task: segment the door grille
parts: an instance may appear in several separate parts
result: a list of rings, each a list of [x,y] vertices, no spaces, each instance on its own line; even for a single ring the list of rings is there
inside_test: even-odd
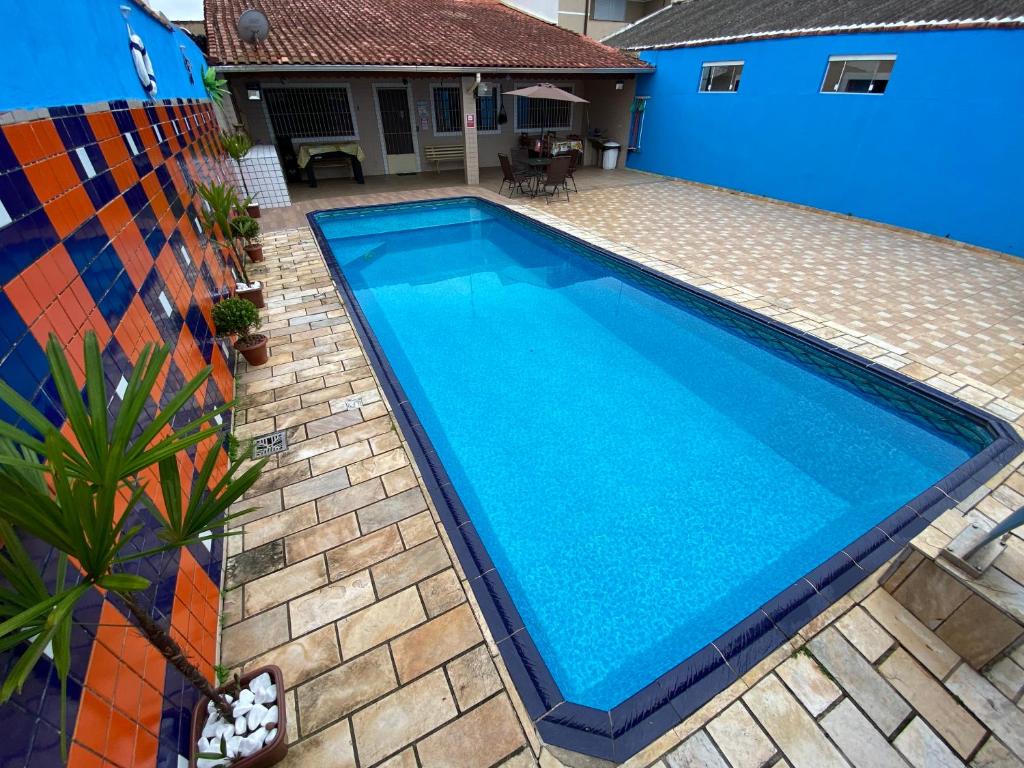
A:
[[[407,91],[403,86],[399,88],[378,88],[377,95],[386,153],[390,155],[414,154],[414,148],[411,130]]]

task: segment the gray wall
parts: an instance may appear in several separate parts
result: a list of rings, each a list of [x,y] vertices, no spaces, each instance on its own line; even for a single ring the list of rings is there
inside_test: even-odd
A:
[[[550,81],[557,85],[573,85],[574,92],[592,103],[573,105],[573,133],[584,135],[590,125],[605,128],[609,135],[625,143],[628,131],[628,111],[634,90],[635,79],[627,77],[560,78],[556,76],[530,76],[522,77],[486,76],[482,79],[500,86],[508,120],[495,132],[478,132],[480,166],[487,167],[498,166],[497,153],[508,151],[518,140],[514,125],[515,97],[504,95],[508,90],[535,83],[539,80]],[[251,76],[234,78],[230,82],[238,115],[255,142],[270,144],[272,138],[263,103],[246,99],[245,84],[258,82],[265,87],[282,84],[336,85],[345,83],[350,90],[359,143],[366,155],[363,165],[366,175],[384,174],[382,147],[374,102],[373,84],[401,84],[402,78],[343,77],[312,77],[264,78]],[[425,101],[432,110],[430,85],[459,85],[459,77],[439,76],[435,78],[427,77],[407,78],[411,91],[411,106],[415,116],[417,102]],[[462,135],[435,135],[432,120],[425,130],[418,130],[416,134],[422,172],[432,172],[434,166],[423,158],[424,146],[462,144]],[[441,163],[441,170],[461,168],[462,162]],[[614,85],[617,79],[624,81],[624,89],[616,92]],[[587,146],[587,163],[593,162],[591,151]]]

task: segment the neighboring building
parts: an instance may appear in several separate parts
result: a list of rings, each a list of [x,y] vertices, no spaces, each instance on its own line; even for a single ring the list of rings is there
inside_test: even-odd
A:
[[[562,136],[584,137],[596,130],[625,141],[636,74],[651,68],[632,56],[504,5],[497,0],[343,0],[264,0],[259,7],[270,19],[270,37],[258,46],[243,42],[236,33],[236,19],[248,5],[248,0],[206,0],[205,10],[210,58],[229,82],[240,121],[257,143],[276,146],[282,158],[289,154],[288,143],[300,154],[302,143],[349,142],[358,145],[365,175],[407,173],[465,166],[467,180],[475,184],[480,166],[498,166],[498,152],[507,152],[523,133],[534,137],[551,130]],[[529,100],[503,95],[510,89],[549,81],[588,100],[590,104]],[[435,162],[440,147],[447,159]]]
[[[540,18],[557,24],[562,27],[600,40],[666,6],[672,0],[503,0],[509,5],[519,8]]]
[[[627,166],[880,221],[1024,256],[1024,219],[1020,207],[1020,184],[1024,174],[1024,57],[1024,0],[913,0],[899,4],[866,0],[849,2],[769,0],[754,5],[744,0],[707,0],[674,4],[607,40],[657,66],[655,73],[638,81],[638,98],[646,97],[642,124],[635,126]]]
[[[172,24],[184,30],[195,42],[198,47],[205,53],[207,49],[205,26],[204,20],[171,20]]]

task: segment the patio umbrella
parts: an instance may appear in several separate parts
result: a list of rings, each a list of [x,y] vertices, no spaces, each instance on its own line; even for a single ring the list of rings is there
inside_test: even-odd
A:
[[[589,103],[588,101],[569,92],[555,86],[549,83],[541,83],[536,85],[522,88],[506,92],[506,94],[521,97],[535,99],[543,99],[582,103]],[[542,128],[541,135],[543,136],[546,129]]]
[[[547,99],[583,103],[588,103],[586,100],[560,88],[548,83],[542,83],[533,86],[529,86],[522,88],[506,92],[507,95],[521,96],[527,98]]]

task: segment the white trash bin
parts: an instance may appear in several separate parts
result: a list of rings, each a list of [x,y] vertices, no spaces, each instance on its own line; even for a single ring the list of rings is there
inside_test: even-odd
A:
[[[617,165],[620,148],[621,145],[617,142],[612,141],[608,141],[603,144],[602,165],[603,170],[614,170]]]

